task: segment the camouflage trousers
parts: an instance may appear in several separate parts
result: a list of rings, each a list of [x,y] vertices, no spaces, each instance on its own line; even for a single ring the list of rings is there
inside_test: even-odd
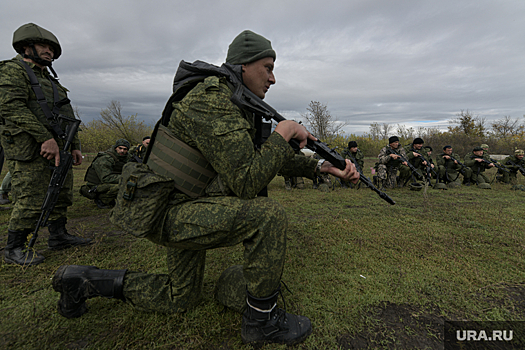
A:
[[[117,184],[101,184],[96,186],[96,191],[88,192],[93,189],[94,185],[84,185],[80,188],[79,193],[85,197],[91,199],[99,198],[105,205],[109,204],[117,198],[119,188]]]
[[[162,231],[147,238],[156,243],[167,247],[167,274],[151,274],[139,272],[127,272],[124,281],[124,296],[135,308],[146,311],[157,311],[167,313],[183,312],[196,306],[200,301],[205,268],[206,250],[211,249],[232,246],[242,243],[244,247],[244,259],[242,267],[227,270],[221,278],[217,287],[221,292],[218,298],[220,302],[239,311],[245,307],[246,290],[256,297],[266,297],[278,288],[283,270],[286,246],[286,236],[287,220],[285,211],[279,203],[266,197],[259,197],[249,200],[243,200],[236,197],[210,197],[183,203],[169,208]]]
[[[34,229],[41,213],[41,207],[45,197],[51,177],[53,171],[48,160],[39,156],[35,160],[28,162],[24,161],[8,160],[7,164],[12,176],[11,181],[13,201],[14,203],[9,224],[8,229],[14,231],[21,231],[27,229]],[[72,192],[73,182],[73,177],[72,170],[69,170],[64,185],[59,194],[58,200],[53,211],[49,217],[49,221],[53,221],[67,216],[67,207],[72,205],[73,196]]]
[[[474,183],[478,184],[485,183],[490,184],[491,181],[490,180],[484,173],[485,172],[481,172],[477,173],[473,173],[471,177],[471,181]]]
[[[398,168],[396,167],[391,167],[384,164],[378,164],[377,167],[377,175],[382,184],[382,187],[387,188],[393,188],[397,187],[397,174]]]
[[[517,171],[510,170],[510,173],[505,172],[498,169],[498,175],[502,175],[503,179],[502,179],[504,183],[511,184],[517,184]]]
[[[459,174],[462,174],[456,169],[452,169],[454,168],[445,169],[444,165],[440,165],[438,166],[438,170],[439,176],[441,181],[446,183],[460,180]],[[467,181],[467,180],[472,178],[472,170],[468,167],[464,169],[463,180],[463,182]]]

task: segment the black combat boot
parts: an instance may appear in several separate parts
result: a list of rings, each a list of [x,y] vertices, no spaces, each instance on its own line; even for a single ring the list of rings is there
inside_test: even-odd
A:
[[[243,315],[241,335],[243,343],[275,343],[292,345],[304,341],[311,332],[312,328],[310,320],[306,316],[293,315],[277,307],[277,299],[280,292],[280,286],[279,289],[270,296],[266,298],[256,298],[247,291],[247,307]]]
[[[38,253],[32,248],[30,249],[25,247],[25,243],[29,234],[33,232],[30,228],[29,230],[18,231],[14,231],[8,230],[8,240],[4,252],[5,261],[8,263],[16,264],[24,266],[29,266],[36,265],[44,261],[45,257]]]
[[[65,265],[59,268],[55,274],[52,281],[53,289],[61,294],[58,304],[58,310],[59,314],[67,318],[76,318],[81,316],[88,310],[85,301],[90,298],[99,297],[114,298],[126,301],[123,295],[123,282],[124,276],[127,270],[103,270],[93,266]]]
[[[92,239],[86,239],[74,236],[69,234],[65,226],[68,218],[62,217],[50,223],[48,228],[50,235],[48,241],[48,248],[51,250],[56,250],[63,249],[75,246],[90,244]]]

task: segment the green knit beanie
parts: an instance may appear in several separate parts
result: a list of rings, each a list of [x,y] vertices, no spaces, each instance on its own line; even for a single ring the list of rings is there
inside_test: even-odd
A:
[[[226,62],[234,65],[250,63],[263,58],[272,57],[275,62],[276,56],[276,52],[272,49],[271,42],[262,36],[255,33],[249,30],[245,30],[236,37],[229,46],[228,53],[227,52]]]
[[[129,151],[131,145],[130,144],[126,139],[122,138],[116,141],[114,148],[121,146],[127,147]]]

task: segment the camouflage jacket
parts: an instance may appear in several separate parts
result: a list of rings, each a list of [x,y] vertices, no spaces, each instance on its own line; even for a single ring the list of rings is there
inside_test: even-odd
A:
[[[399,158],[395,160],[389,155],[394,151],[406,158],[406,153],[404,148],[402,147],[398,147],[398,148],[394,150],[388,145],[384,147],[383,147],[378,155],[379,163],[387,165],[387,167],[393,166],[394,167],[399,167],[399,166],[402,162]]]
[[[41,143],[52,138],[56,140],[61,149],[65,143],[55,135],[51,128],[31,86],[27,72],[20,62],[22,56],[18,55],[11,60],[0,62],[0,116],[2,120],[0,127],[1,142],[7,159],[28,161],[33,159],[39,155]],[[49,78],[57,85],[59,100],[66,97],[68,90],[52,77],[47,69],[43,70],[31,63],[26,62],[34,72],[39,82],[50,109],[52,109],[54,102],[52,86]],[[70,103],[60,107],[60,114],[74,119],[74,113]],[[80,150],[80,145],[77,134],[72,143],[72,150]],[[64,124],[61,129],[66,129]]]
[[[413,144],[411,144],[404,147],[404,148],[406,155],[407,160],[417,169],[421,169],[425,170],[427,166],[423,165],[423,160],[421,156],[414,156],[413,152],[416,152],[422,154],[424,158],[428,161],[429,161],[429,157],[425,152],[423,148],[419,150],[417,150],[413,149]]]
[[[99,153],[90,166],[87,171],[84,179],[90,187],[91,186],[102,184],[118,184],[122,169],[128,159],[128,155],[121,156],[115,151],[115,147],[111,146],[107,151]]]
[[[479,162],[474,159],[478,158],[481,158],[486,160],[487,161],[492,163],[489,156],[484,153],[483,156],[476,156],[471,152],[466,155],[465,154],[464,162],[465,166],[470,167],[472,170],[474,175],[480,172],[484,172],[486,168],[487,169],[490,168],[488,163],[483,162]]]
[[[525,169],[525,157],[520,160],[516,156],[512,155],[507,157],[503,160],[501,164],[511,171],[514,172],[518,172],[520,165],[522,169]],[[514,163],[516,165],[512,165],[510,162]]]
[[[445,159],[444,156],[448,154],[443,153],[439,154],[436,159],[436,162],[438,166],[443,166],[449,171],[453,170],[456,171],[462,168],[462,166],[453,162],[451,159]],[[453,152],[450,156],[460,162],[461,160],[458,154],[454,153]]]
[[[232,93],[224,78],[209,76],[202,82],[198,84],[179,102],[173,104],[174,108],[168,127],[178,139],[199,150],[212,166],[220,179],[220,185],[214,181],[209,187],[217,186],[218,195],[234,195],[243,199],[253,198],[275,177],[278,172],[284,176],[304,176],[312,179],[315,173],[317,161],[311,158],[295,154],[292,148],[280,134],[273,132],[259,150],[255,149],[254,144],[255,132],[253,115],[241,109],[230,101]],[[191,198],[181,193],[176,193],[172,203]],[[227,191],[223,191],[222,187],[226,187]]]
[[[349,154],[350,155],[356,160],[357,164],[363,172],[364,160],[364,156],[362,152],[358,147],[357,152],[353,153],[352,153],[346,146],[342,152],[342,156],[345,158],[349,158]]]

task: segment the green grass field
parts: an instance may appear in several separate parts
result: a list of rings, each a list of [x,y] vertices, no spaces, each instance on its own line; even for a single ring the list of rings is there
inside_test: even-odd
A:
[[[369,189],[336,189],[328,194],[311,189],[311,180],[305,180],[308,189],[285,191],[283,177],[277,177],[269,186],[269,196],[279,201],[289,214],[287,259],[283,279],[293,294],[284,291],[288,311],[311,317],[314,329],[312,334],[298,349],[406,348],[442,348],[442,326],[443,319],[466,320],[523,320],[525,314],[524,205],[525,191],[511,191],[508,185],[494,184],[492,190],[482,190],[474,186],[438,191],[430,188],[417,192],[405,188],[386,191],[398,204],[390,206]],[[242,344],[240,337],[241,317],[232,311],[225,311],[213,298],[214,285],[222,271],[230,265],[242,263],[242,247],[222,248],[208,252],[202,304],[194,310],[179,315],[149,314],[136,311],[127,303],[98,297],[88,301],[89,312],[78,319],[69,320],[56,313],[57,293],[52,289],[51,278],[59,266],[66,264],[94,265],[101,268],[138,270],[159,273],[165,272],[165,248],[130,236],[108,222],[109,210],[99,210],[89,201],[77,194],[88,164],[75,168],[75,204],[70,209],[68,228],[71,233],[95,239],[91,246],[60,251],[47,251],[47,229],[41,229],[36,247],[47,259],[39,266],[24,268],[0,262],[0,349],[251,349]],[[2,249],[5,244],[10,210],[2,210],[0,214]],[[286,348],[267,345],[263,349]],[[524,178],[518,174],[520,183],[525,183]],[[365,170],[373,161],[367,160]]]

